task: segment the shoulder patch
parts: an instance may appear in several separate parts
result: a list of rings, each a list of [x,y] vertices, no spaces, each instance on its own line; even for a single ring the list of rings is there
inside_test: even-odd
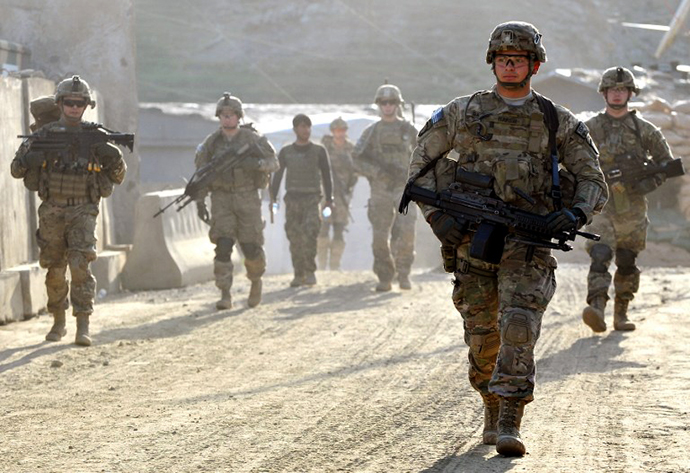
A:
[[[590,136],[589,130],[585,123],[581,121],[579,121],[577,126],[575,130],[575,134],[582,138],[595,153],[597,156],[599,153],[598,149]]]
[[[444,114],[443,107],[440,107],[433,112],[431,118],[431,124],[435,124],[444,118]]]

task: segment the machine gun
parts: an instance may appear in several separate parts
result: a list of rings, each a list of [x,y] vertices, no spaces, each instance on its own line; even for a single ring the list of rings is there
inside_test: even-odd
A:
[[[166,211],[170,206],[178,205],[177,210],[179,212],[193,201],[198,200],[215,180],[220,178],[227,171],[235,167],[245,159],[250,151],[257,145],[253,143],[245,143],[237,149],[231,148],[220,155],[215,157],[209,162],[195,171],[187,184],[183,193],[173,201],[168,204],[153,215],[154,218]]]
[[[90,161],[92,146],[102,143],[109,142],[128,148],[132,153],[134,144],[134,134],[130,133],[121,133],[110,130],[98,123],[84,123],[80,131],[74,133],[57,130],[52,130],[38,131],[30,135],[18,135],[18,138],[28,139],[30,151],[53,152],[65,152],[69,149],[76,149],[79,156]]]
[[[568,251],[573,249],[566,241],[574,241],[577,235],[599,242],[600,235],[575,230],[553,233],[549,230],[546,217],[512,206],[497,198],[485,195],[480,189],[488,189],[491,177],[460,170],[466,176],[459,176],[458,180],[472,183],[467,188],[477,188],[477,191],[449,189],[438,193],[420,187],[408,182],[403,194],[400,211],[404,211],[409,201],[413,201],[433,206],[454,217],[466,231],[474,233],[470,248],[470,256],[494,264],[499,264],[507,240],[529,245],[528,258],[536,247],[540,247]]]
[[[681,176],[685,174],[683,164],[680,158],[674,159],[659,165],[649,160],[641,161],[633,155],[624,155],[616,156],[615,161],[618,167],[609,171],[606,173],[607,181],[611,182],[615,182],[619,181],[628,186],[633,190],[637,190],[641,181],[647,178],[651,178],[659,174],[664,175],[666,179]],[[650,190],[639,189],[646,193]]]

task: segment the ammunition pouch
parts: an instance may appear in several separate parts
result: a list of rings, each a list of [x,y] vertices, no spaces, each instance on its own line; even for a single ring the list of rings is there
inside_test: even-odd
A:
[[[505,239],[508,234],[508,229],[506,226],[486,221],[483,221],[478,227],[472,238],[469,255],[474,258],[493,264],[499,264],[502,257],[505,245]]]

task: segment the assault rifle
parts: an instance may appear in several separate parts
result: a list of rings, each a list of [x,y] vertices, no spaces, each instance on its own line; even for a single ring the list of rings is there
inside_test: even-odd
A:
[[[212,183],[217,179],[221,178],[224,173],[233,168],[238,166],[246,158],[248,153],[257,145],[253,143],[246,143],[237,149],[231,148],[222,154],[213,158],[210,162],[197,169],[192,176],[186,186],[184,191],[181,195],[154,214],[154,218],[166,211],[170,206],[178,205],[176,211],[180,211],[192,202],[201,198]]]
[[[631,155],[621,155],[614,158],[618,168],[611,170],[606,173],[607,180],[611,182],[620,181],[634,189],[643,179],[653,177],[658,174],[662,174],[667,178],[671,178],[681,176],[685,174],[682,159],[678,158],[659,165],[652,161],[646,160],[641,163],[638,159]]]
[[[600,235],[574,230],[553,233],[549,230],[545,216],[526,211],[510,205],[499,199],[484,195],[480,192],[450,189],[438,193],[420,187],[409,182],[405,188],[400,211],[404,210],[405,204],[413,201],[433,206],[456,218],[465,231],[474,232],[470,248],[470,256],[496,265],[500,262],[506,240],[527,244],[532,248],[528,255],[537,247],[550,248],[569,252],[573,248],[565,241],[574,241],[576,235],[599,242]],[[489,176],[462,171],[478,188],[486,188],[489,183],[476,177],[491,179]]]
[[[134,134],[130,133],[119,133],[108,129],[98,123],[86,123],[82,125],[81,130],[73,133],[64,131],[54,130],[39,131],[29,135],[18,135],[18,138],[23,138],[29,141],[29,151],[56,152],[65,152],[69,149],[76,149],[79,156],[90,160],[91,156],[91,150],[93,146],[102,143],[109,142],[126,147],[132,152],[134,144]]]

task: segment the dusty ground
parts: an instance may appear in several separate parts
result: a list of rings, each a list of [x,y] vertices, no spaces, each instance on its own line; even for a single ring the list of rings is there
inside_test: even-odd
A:
[[[375,294],[371,273],[319,273],[320,285],[309,289],[288,289],[288,275],[266,277],[264,305],[246,310],[246,281],[237,282],[235,310],[215,311],[216,289],[210,284],[175,290],[116,295],[100,303],[92,325],[96,344],[89,348],[74,347],[72,324],[66,341],[51,344],[42,340],[50,325],[48,316],[0,327],[0,472],[333,472],[689,472],[690,418],[690,324],[686,323],[690,300],[690,268],[644,267],[640,294],[630,312],[639,329],[632,333],[607,332],[596,336],[580,322],[586,266],[565,262],[558,270],[559,290],[545,317],[539,347],[537,400],[527,407],[522,430],[529,454],[520,459],[504,458],[480,443],[481,414],[480,399],[466,381],[467,360],[460,319],[451,306],[449,276],[435,272],[415,273],[413,291]]]

